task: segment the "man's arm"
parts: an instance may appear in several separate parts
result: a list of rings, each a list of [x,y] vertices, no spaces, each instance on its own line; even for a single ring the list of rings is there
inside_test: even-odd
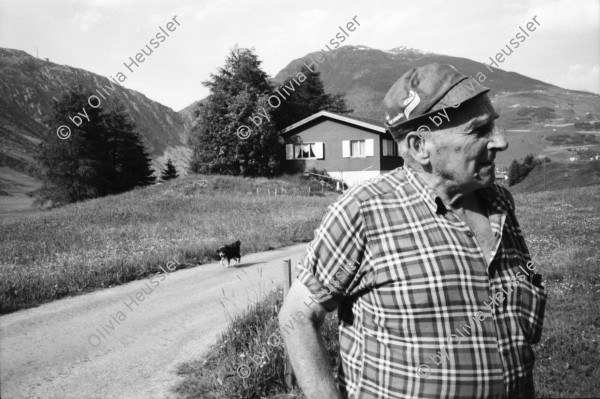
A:
[[[327,312],[323,306],[313,300],[312,294],[304,284],[296,279],[291,287],[279,314],[279,324],[295,375],[300,386],[307,399],[341,399],[340,393],[331,371],[330,360],[325,347],[323,339],[319,330],[325,318]]]

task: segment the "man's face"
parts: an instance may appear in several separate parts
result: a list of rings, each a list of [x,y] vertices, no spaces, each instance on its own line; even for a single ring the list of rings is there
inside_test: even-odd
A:
[[[472,104],[464,109],[457,110],[460,114],[459,124],[451,128],[430,133],[432,144],[430,148],[430,157],[432,172],[441,177],[453,186],[459,187],[461,191],[468,192],[492,184],[495,179],[495,157],[497,152],[505,150],[508,146],[506,140],[494,125],[494,120],[498,117],[487,97],[483,96]]]

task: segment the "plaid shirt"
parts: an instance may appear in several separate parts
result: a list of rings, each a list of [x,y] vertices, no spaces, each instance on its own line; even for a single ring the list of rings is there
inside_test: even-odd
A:
[[[307,254],[299,267],[299,278],[328,311],[338,308],[341,364],[338,377],[341,393],[346,398],[533,398],[533,373],[534,357],[531,345],[540,341],[546,294],[541,286],[533,285],[530,256],[514,213],[514,201],[507,190],[497,185],[475,191],[486,207],[495,241],[489,266],[471,230],[406,166],[356,186],[331,205],[307,250]]]

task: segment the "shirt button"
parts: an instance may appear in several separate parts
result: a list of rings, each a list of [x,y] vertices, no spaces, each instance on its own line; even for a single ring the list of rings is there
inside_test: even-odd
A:
[[[473,232],[471,231],[467,231],[466,235],[471,238],[472,237],[474,236]]]

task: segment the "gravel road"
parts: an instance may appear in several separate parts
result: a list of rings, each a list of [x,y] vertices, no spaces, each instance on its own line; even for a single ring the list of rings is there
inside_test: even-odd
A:
[[[3,399],[22,398],[132,399],[175,398],[171,390],[180,379],[174,372],[181,363],[200,356],[227,326],[227,313],[235,315],[283,280],[283,259],[291,258],[293,266],[304,255],[305,243],[282,249],[243,256],[241,265],[227,269],[216,263],[204,265],[195,268],[171,272],[165,267],[165,272],[152,278],[136,281],[120,286],[57,301],[34,308],[17,312],[0,317],[0,395]]]

